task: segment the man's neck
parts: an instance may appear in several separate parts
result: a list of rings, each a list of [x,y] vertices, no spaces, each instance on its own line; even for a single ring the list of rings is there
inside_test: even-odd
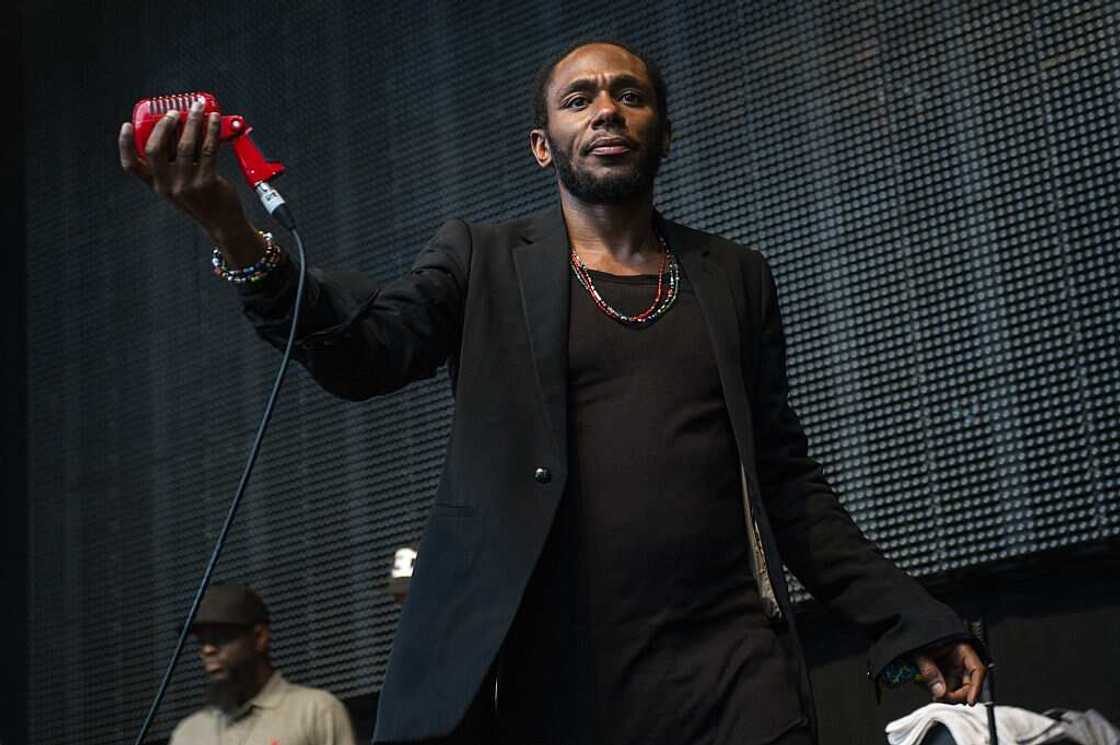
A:
[[[579,200],[561,187],[560,192],[561,205],[571,245],[590,268],[617,274],[643,274],[657,271],[661,255],[653,229],[652,194],[645,194],[617,204],[592,204]]]
[[[237,708],[240,709],[255,698],[262,691],[269,681],[274,673],[274,669],[269,663],[263,662],[257,665],[253,673],[246,686],[237,697]]]
[[[269,662],[262,662],[256,669],[252,689],[245,700],[250,700],[256,697],[267,684],[274,673],[274,669]]]

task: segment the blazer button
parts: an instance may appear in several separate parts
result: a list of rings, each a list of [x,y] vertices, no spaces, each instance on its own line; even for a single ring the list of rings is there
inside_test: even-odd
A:
[[[552,478],[552,474],[548,468],[538,467],[535,471],[533,476],[535,481],[541,484],[546,484],[550,482]]]

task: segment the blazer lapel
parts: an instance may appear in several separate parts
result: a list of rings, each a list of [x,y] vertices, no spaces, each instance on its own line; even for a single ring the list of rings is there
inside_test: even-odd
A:
[[[743,457],[753,452],[753,435],[748,424],[752,421],[747,393],[743,378],[741,348],[742,332],[729,279],[712,257],[708,236],[662,218],[658,214],[658,223],[671,249],[677,256],[694,291],[703,314],[713,347],[728,413],[740,452]]]
[[[758,492],[748,474],[754,474],[754,437],[750,404],[745,382],[742,355],[742,324],[749,323],[748,319],[741,319],[736,311],[734,292],[745,293],[745,287],[732,288],[731,280],[712,257],[708,237],[679,225],[662,220],[660,225],[672,250],[677,254],[700,305],[712,343],[729,418],[740,456],[740,476],[742,481],[744,509],[752,560],[751,565],[767,615],[774,620],[783,614],[782,598],[789,598],[781,572],[771,572],[770,567],[780,565],[776,548],[768,546],[767,533],[759,527],[760,523],[770,530]],[[779,583],[780,590],[775,590],[775,582]]]
[[[520,287],[522,306],[538,383],[546,415],[555,439],[558,454],[566,463],[567,429],[567,388],[569,293],[570,282],[568,264],[570,248],[565,224],[559,206],[540,213],[530,219],[513,254]],[[672,250],[676,253],[697,297],[710,335],[733,431],[742,454],[753,453],[753,433],[749,431],[751,415],[741,367],[741,329],[729,280],[711,257],[707,237],[656,215],[656,219]]]
[[[556,442],[557,453],[561,463],[566,463],[567,366],[568,358],[569,291],[568,259],[570,250],[566,227],[559,206],[533,216],[522,236],[523,244],[514,248],[514,259],[520,287],[522,306],[529,337],[539,389],[542,395],[545,412]]]

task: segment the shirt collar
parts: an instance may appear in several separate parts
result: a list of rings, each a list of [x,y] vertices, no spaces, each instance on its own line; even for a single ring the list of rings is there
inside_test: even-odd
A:
[[[253,699],[247,702],[248,706],[270,709],[275,708],[279,705],[289,685],[278,670],[274,670],[272,674],[266,683]]]
[[[266,683],[256,695],[228,715],[222,717],[228,722],[234,722],[249,714],[255,708],[269,709],[276,708],[280,703],[289,685],[282,675],[278,670],[274,670]]]

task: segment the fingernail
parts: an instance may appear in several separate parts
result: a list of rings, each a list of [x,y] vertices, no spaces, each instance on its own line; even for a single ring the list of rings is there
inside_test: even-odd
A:
[[[944,684],[938,682],[933,685],[931,689],[934,695],[939,697],[945,694],[945,689]]]
[[[209,116],[209,121],[212,123],[216,123],[220,119],[218,112],[211,112]]]
[[[190,110],[193,114],[199,112],[203,109],[204,103],[203,99],[196,99],[191,105]]]
[[[166,117],[173,119],[177,119],[179,115],[179,111],[176,109],[167,112]]]

